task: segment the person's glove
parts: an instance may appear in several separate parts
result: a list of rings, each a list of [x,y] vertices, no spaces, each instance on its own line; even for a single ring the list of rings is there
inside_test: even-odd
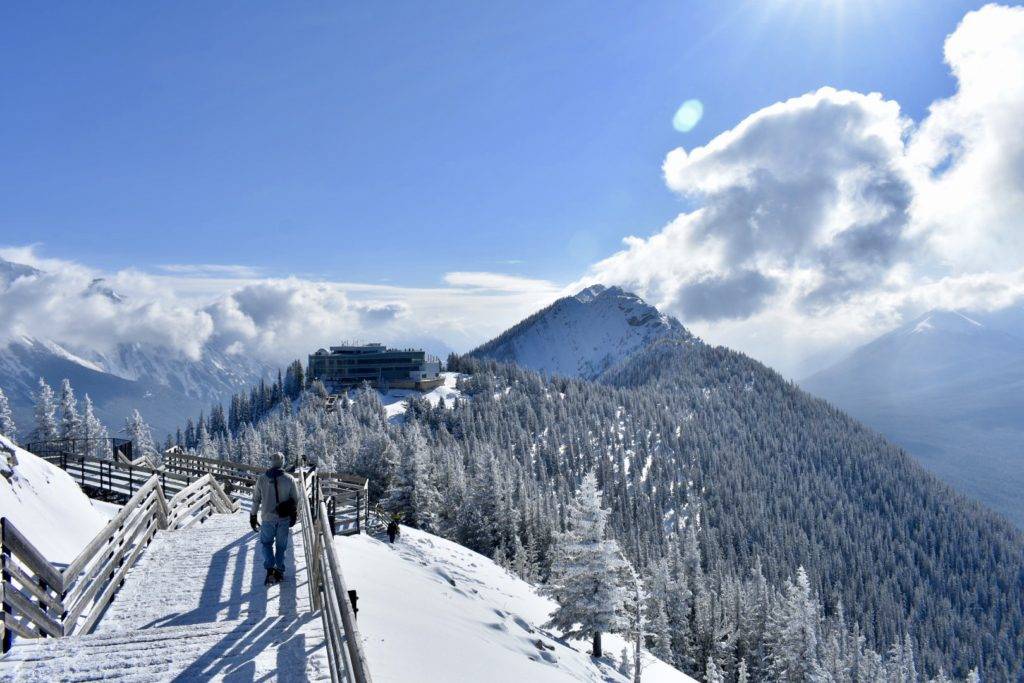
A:
[[[249,518],[249,522],[252,529],[255,533],[259,530],[259,526],[257,520],[257,514],[251,514]]]

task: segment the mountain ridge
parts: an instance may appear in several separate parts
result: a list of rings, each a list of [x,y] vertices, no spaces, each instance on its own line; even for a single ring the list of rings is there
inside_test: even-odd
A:
[[[519,364],[542,373],[593,379],[628,356],[659,338],[691,339],[692,335],[675,319],[663,314],[637,296],[620,288],[594,284],[573,295],[560,298],[466,355]]]
[[[1019,445],[1024,442],[1024,339],[987,325],[971,315],[954,311],[932,310],[863,345],[838,362],[799,382],[802,387],[838,406],[907,449],[928,469],[961,491],[995,509],[1024,529],[1024,505],[1018,493],[1024,489],[1024,466]]]

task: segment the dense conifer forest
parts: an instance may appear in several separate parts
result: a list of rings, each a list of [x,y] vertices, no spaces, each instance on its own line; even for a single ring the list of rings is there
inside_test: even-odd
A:
[[[530,581],[546,583],[574,493],[588,472],[594,471],[610,514],[608,527],[642,581],[647,644],[659,655],[691,674],[755,680],[914,681],[968,676],[977,667],[986,680],[1018,680],[1024,656],[1024,540],[1008,523],[951,491],[876,434],[747,357],[688,337],[659,341],[591,381],[551,377],[473,357],[449,357],[449,370],[460,372],[461,400],[435,406],[413,397],[403,418],[389,420],[374,389],[362,388],[328,412],[322,385],[306,385],[298,361],[281,378],[234,399],[227,418],[219,408],[178,435],[183,445],[207,455],[263,464],[272,451],[318,456],[320,466],[369,476],[372,498],[413,524],[487,554]]]

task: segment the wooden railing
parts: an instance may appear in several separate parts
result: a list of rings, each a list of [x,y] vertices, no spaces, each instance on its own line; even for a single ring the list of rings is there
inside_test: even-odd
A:
[[[318,473],[317,478],[322,490],[323,498],[328,510],[328,518],[335,535],[359,534],[366,526],[368,510],[368,482],[366,478],[353,475]],[[210,472],[225,486],[231,495],[251,500],[251,489],[256,479],[266,468],[181,453],[166,453],[163,469],[179,476],[193,477]]]
[[[228,497],[214,477],[205,475],[180,490],[168,501],[165,497],[159,474],[152,474],[123,507],[66,568],[60,569],[49,562],[7,518],[0,518],[0,602],[2,606],[2,652],[8,652],[15,635],[26,638],[66,636],[76,632],[89,633],[157,530],[162,529],[181,529],[203,521],[216,512],[228,513],[238,510],[238,503]]]
[[[370,673],[357,626],[354,612],[336,554],[333,540],[334,532],[329,523],[327,507],[324,501],[320,478],[315,470],[306,471],[300,467],[298,471],[299,484],[305,495],[301,496],[300,515],[311,597],[315,609],[320,609],[327,643],[332,681],[339,681],[346,677],[343,672],[349,671],[356,683],[371,683]]]
[[[128,464],[115,460],[108,460],[62,452],[47,452],[39,455],[44,459],[66,471],[74,481],[84,488],[90,488],[109,494],[115,494],[129,499],[152,477],[156,475],[165,494],[174,495],[194,482],[197,477],[189,477],[144,465]]]

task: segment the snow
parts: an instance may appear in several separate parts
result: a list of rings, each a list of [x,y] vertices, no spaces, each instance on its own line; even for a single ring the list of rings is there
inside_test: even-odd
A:
[[[497,566],[493,561],[458,544],[406,526],[394,546],[376,537],[364,535],[337,538],[335,542],[348,588],[359,591],[358,622],[374,680],[378,683],[430,681],[626,681],[616,669],[625,641],[617,635],[604,634],[603,643],[607,658],[596,662],[589,655],[589,642],[565,641],[540,626],[547,621],[555,603],[537,593],[535,588]],[[683,683],[694,680],[646,653],[642,680],[646,683]]]
[[[623,359],[661,338],[690,339],[689,335],[678,321],[664,315],[635,295],[618,288],[594,285],[573,296],[563,298],[517,325],[501,336],[473,351],[472,355],[513,363],[536,371],[572,377],[594,378]]]
[[[12,452],[17,461],[11,476],[0,477],[0,516],[7,517],[51,563],[68,564],[102,528],[108,520],[107,513],[96,508],[67,473],[25,450],[18,448],[6,437],[0,436],[0,456],[9,462]]]
[[[443,399],[450,408],[455,400],[463,397],[462,393],[455,387],[460,373],[446,372],[440,374],[445,380],[444,384],[428,392],[422,392],[415,390],[391,390],[381,393],[381,402],[390,421],[398,421],[403,418],[407,409],[409,396],[417,395],[429,402],[431,406],[437,406],[441,399]]]

